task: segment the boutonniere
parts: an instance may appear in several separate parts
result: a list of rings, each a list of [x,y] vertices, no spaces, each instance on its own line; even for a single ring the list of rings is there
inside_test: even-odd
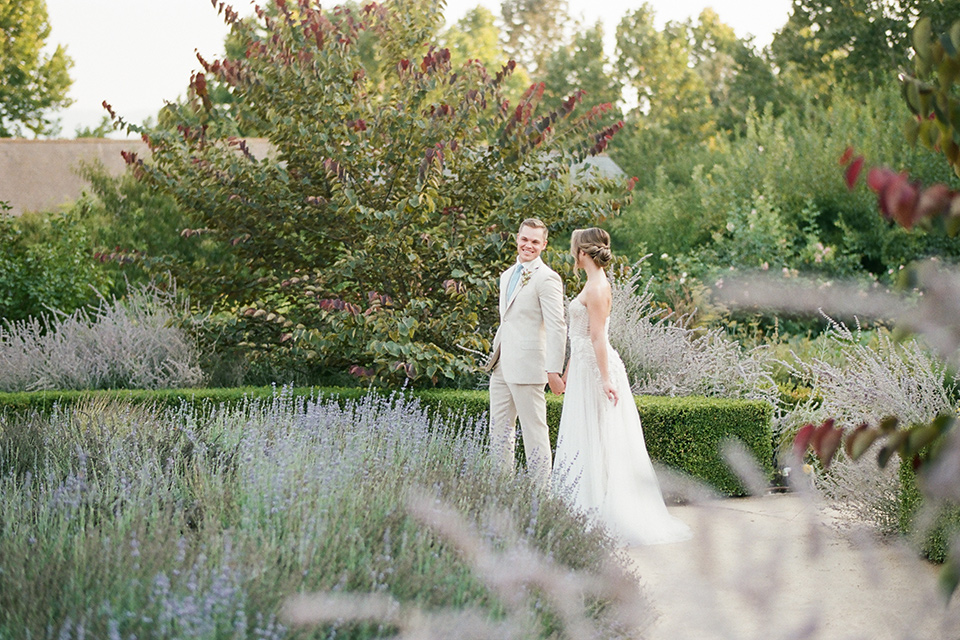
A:
[[[520,285],[521,288],[527,284],[532,276],[533,270],[531,269],[524,269],[521,274]]]

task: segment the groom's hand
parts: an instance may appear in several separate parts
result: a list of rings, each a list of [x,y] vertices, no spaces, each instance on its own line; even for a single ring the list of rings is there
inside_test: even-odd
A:
[[[551,391],[555,394],[559,395],[564,393],[565,389],[565,384],[559,373],[555,372],[548,372],[548,383]]]

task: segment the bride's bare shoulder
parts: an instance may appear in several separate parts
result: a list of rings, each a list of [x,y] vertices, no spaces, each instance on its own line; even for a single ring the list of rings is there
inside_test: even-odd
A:
[[[611,299],[611,292],[610,285],[604,281],[596,283],[589,283],[584,286],[579,296],[584,305],[588,307],[595,305],[603,307],[609,306]]]

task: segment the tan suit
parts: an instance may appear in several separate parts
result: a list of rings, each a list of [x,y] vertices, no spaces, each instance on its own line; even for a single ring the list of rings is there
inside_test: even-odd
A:
[[[514,468],[516,420],[519,416],[528,467],[540,483],[546,484],[550,477],[552,462],[544,392],[548,372],[562,373],[566,346],[566,334],[562,283],[559,276],[538,258],[524,266],[530,273],[521,278],[508,300],[507,291],[511,276],[519,263],[503,273],[500,279],[500,325],[494,339],[490,363],[490,434],[492,450],[504,471],[512,472]]]

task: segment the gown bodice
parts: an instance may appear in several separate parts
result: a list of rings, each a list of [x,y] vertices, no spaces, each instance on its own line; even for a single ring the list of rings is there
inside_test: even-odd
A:
[[[596,354],[590,335],[589,314],[586,307],[576,296],[569,305],[568,318],[568,333],[571,350],[571,367],[576,364],[590,369],[591,376],[600,384],[602,381],[596,359]],[[606,343],[608,367],[617,367],[620,362],[619,357],[609,344],[609,315],[605,321],[604,334],[606,338]]]

